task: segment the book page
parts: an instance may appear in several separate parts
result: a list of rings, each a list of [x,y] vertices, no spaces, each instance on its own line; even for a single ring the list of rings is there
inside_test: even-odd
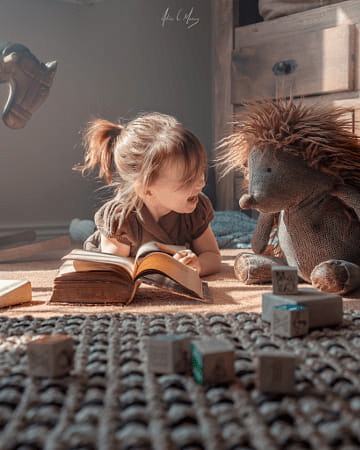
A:
[[[91,270],[107,270],[122,273],[126,272],[131,279],[133,277],[134,265],[134,259],[108,253],[96,252],[78,249],[75,249],[61,259],[66,260],[73,260],[76,270],[90,271]]]
[[[60,283],[69,282],[73,284],[83,283],[104,282],[109,283],[107,282],[115,283],[119,285],[125,285],[134,284],[132,278],[123,271],[123,276],[119,276],[119,273],[115,271],[109,271],[107,264],[104,271],[99,265],[96,270],[93,270],[94,266],[92,265],[90,270],[80,270],[79,268],[75,268],[74,264],[82,263],[82,261],[67,260],[62,264],[54,281],[55,285]]]
[[[150,254],[141,261],[136,269],[135,278],[152,273],[160,273],[172,279],[192,292],[199,297],[203,298],[202,282],[197,272],[191,268],[186,266],[167,254],[158,252]]]
[[[207,283],[208,282],[202,281],[203,297],[199,297],[196,295],[194,295],[194,292],[181,285],[168,277],[162,274],[158,273],[152,273],[138,278],[141,282],[169,291],[176,294],[184,296],[189,297],[198,301],[208,303],[212,303],[213,299]]]
[[[88,272],[104,273],[108,272],[113,273],[119,279],[123,278],[127,282],[125,283],[133,282],[132,274],[127,271],[125,267],[114,264],[103,263],[99,262],[78,260],[74,260],[73,263],[76,272]]]
[[[144,244],[139,248],[135,260],[135,266],[137,266],[143,258],[149,254],[156,252],[162,252],[171,255],[175,254],[182,250],[186,250],[186,246],[168,244],[164,244],[156,241],[152,241]]]

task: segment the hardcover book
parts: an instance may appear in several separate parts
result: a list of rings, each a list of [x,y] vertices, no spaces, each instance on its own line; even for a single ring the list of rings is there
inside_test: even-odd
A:
[[[32,292],[31,283],[26,280],[0,280],[0,308],[14,305],[22,303],[31,302],[32,298]]]
[[[135,258],[127,257],[106,253],[76,249],[63,257],[64,262],[59,271],[54,281],[54,286],[50,302],[73,303],[118,303],[129,304],[133,299],[140,284],[144,283],[206,303],[212,302],[211,295],[206,282],[201,280],[197,272],[177,260],[172,256],[185,247],[166,245],[155,242],[148,242],[140,247]]]

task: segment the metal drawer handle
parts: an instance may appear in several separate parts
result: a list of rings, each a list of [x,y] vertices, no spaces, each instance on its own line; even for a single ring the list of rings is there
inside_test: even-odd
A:
[[[279,76],[280,75],[287,75],[292,73],[296,70],[297,66],[297,65],[296,61],[292,60],[285,60],[287,61],[282,61],[275,63],[272,69],[275,75]]]

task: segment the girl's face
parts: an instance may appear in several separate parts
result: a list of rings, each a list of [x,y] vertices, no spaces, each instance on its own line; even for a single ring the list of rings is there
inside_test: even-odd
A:
[[[194,211],[198,202],[198,196],[205,184],[204,174],[200,172],[197,178],[189,184],[184,184],[183,178],[184,170],[183,163],[179,161],[169,161],[165,162],[158,177],[147,189],[143,200],[146,205],[156,220],[173,210],[178,213],[190,213]]]

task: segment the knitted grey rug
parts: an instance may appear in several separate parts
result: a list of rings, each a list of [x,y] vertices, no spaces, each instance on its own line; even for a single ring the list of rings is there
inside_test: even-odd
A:
[[[262,322],[258,314],[240,313],[225,315],[214,314],[194,315],[187,314],[146,316],[126,314],[54,317],[49,319],[36,319],[29,316],[20,319],[0,318],[0,449],[35,449],[127,449],[189,449],[229,450],[252,449],[360,449],[360,311],[351,311],[344,314],[344,323],[336,328],[315,330],[305,337],[288,339],[271,336],[268,325]],[[175,374],[169,375],[154,375],[147,371],[145,337],[164,333],[185,334],[192,336],[217,336],[227,339],[235,348],[236,381],[229,385],[200,386],[189,376]],[[32,337],[50,333],[70,333],[75,339],[75,368],[68,377],[31,379],[27,374],[26,345]],[[255,354],[264,349],[293,351],[300,359],[296,371],[296,395],[263,394],[255,388]]]

